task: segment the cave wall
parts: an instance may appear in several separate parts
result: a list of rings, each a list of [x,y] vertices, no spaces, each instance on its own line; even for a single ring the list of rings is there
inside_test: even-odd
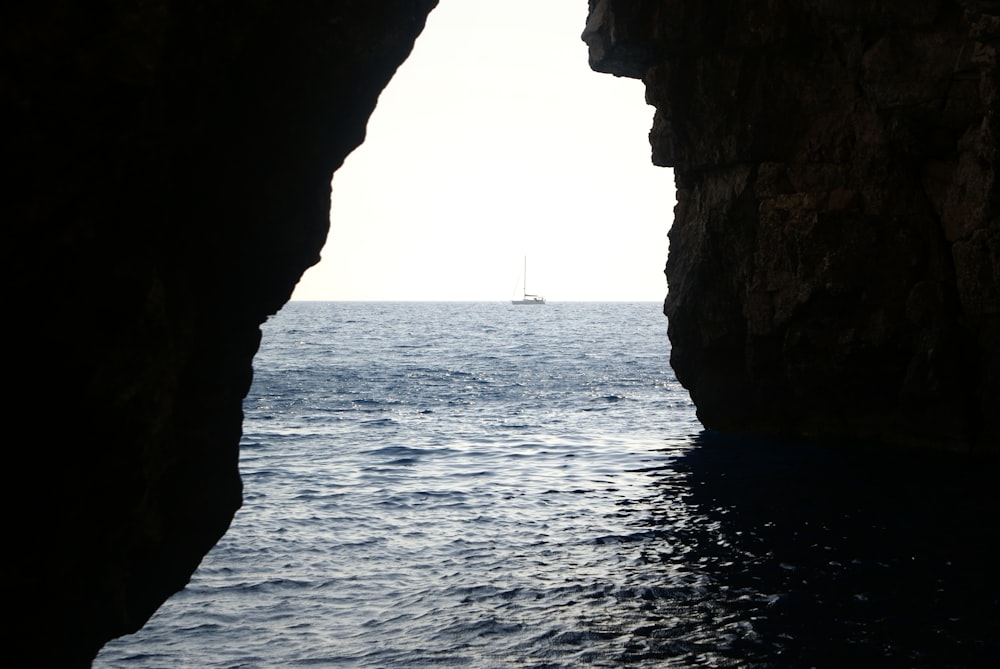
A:
[[[1,8],[0,108],[3,115],[5,270],[8,355],[6,404],[9,482],[4,491],[7,526],[5,657],[10,666],[87,666],[106,640],[137,630],[168,596],[183,587],[203,556],[226,530],[241,501],[238,455],[243,398],[249,387],[261,322],[285,304],[302,272],[317,261],[328,230],[331,174],[361,141],[379,93],[408,54],[436,0],[247,1],[125,0],[111,4],[12,0]]]
[[[665,302],[674,371],[690,392],[705,426],[725,432],[867,438],[904,444],[963,449],[1000,450],[1000,229],[997,188],[999,2],[967,0],[591,0],[585,39],[593,70],[644,80],[647,100],[656,110],[650,137],[653,163],[674,168],[678,195],[666,269],[669,291]]]

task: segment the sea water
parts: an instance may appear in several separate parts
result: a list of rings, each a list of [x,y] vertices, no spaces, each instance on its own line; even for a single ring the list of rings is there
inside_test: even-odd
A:
[[[203,561],[188,587],[166,602],[140,632],[108,643],[94,667],[539,667],[943,667],[992,666],[1000,649],[1000,595],[992,547],[1000,537],[994,463],[947,455],[896,453],[859,444],[801,444],[719,437],[702,430],[689,399],[671,372],[665,319],[656,303],[577,303],[519,306],[502,303],[291,303],[265,324],[252,388],[246,399],[240,463],[246,498],[229,531]]]

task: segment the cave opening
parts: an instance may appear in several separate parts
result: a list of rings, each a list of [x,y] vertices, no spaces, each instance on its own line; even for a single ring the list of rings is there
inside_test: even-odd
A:
[[[556,2],[487,6],[446,0],[370,126],[370,141],[336,177],[328,262],[313,269],[288,303],[301,272],[317,259],[330,223],[330,177],[362,139],[368,117],[439,0],[367,0],[363,2],[121,3],[97,11],[81,3],[9,3],[4,12],[4,86],[10,188],[13,366],[9,413],[28,429],[11,450],[22,486],[11,487],[14,664],[84,667],[106,640],[138,630],[170,594],[178,593],[138,635],[107,647],[97,666],[449,666],[515,662],[542,666],[712,664],[991,666],[1000,627],[991,546],[1000,543],[994,465],[973,452],[1000,442],[996,200],[997,12],[994,2],[714,3],[679,0],[572,0],[574,13],[532,47]],[[652,161],[675,166],[679,203],[670,239],[669,345],[661,306],[671,175],[650,165],[640,84],[589,72],[580,40],[585,4],[594,10],[586,28],[595,69],[643,79],[654,104]],[[444,82],[415,81],[419,96],[395,98],[447,16],[462,16],[462,43],[441,48]],[[549,305],[518,308],[510,289],[521,270]],[[550,70],[556,33],[574,45],[571,70]],[[369,186],[350,175],[381,142],[385,148]],[[671,365],[697,399],[703,423],[743,437],[702,432]],[[396,109],[408,119],[400,134],[384,134],[381,114]],[[501,84],[508,70],[523,82],[542,75],[523,97]],[[635,124],[603,113],[614,100],[634,106]],[[753,433],[811,436],[804,445],[755,439]],[[901,452],[880,442],[898,443],[948,452]],[[576,95],[575,76],[587,77],[592,96]],[[619,164],[608,147],[636,154]],[[848,449],[824,449],[822,434]],[[358,269],[324,281],[324,271]]]
[[[443,3],[434,10],[412,52],[382,93],[363,142],[332,179],[331,227],[321,263],[307,270],[292,296],[293,300],[507,301],[526,255],[530,261],[531,285],[555,301],[662,301],[667,289],[663,274],[674,195],[672,171],[652,165],[648,135],[653,116],[640,81],[601,74],[589,69],[587,48],[581,38],[587,7],[581,2],[523,3],[503,7],[487,2]]]
[[[648,487],[648,478],[634,472],[662,452],[665,421],[677,448],[697,429],[690,400],[671,374],[663,305],[668,227],[675,202],[672,172],[651,164],[648,136],[653,114],[639,81],[592,72],[581,36],[586,19],[586,2],[446,2],[433,11],[412,52],[381,95],[363,142],[332,177],[331,227],[321,263],[307,270],[286,307],[265,324],[240,445],[245,506],[185,589],[172,597],[138,633],[107,644],[94,666],[107,666],[126,655],[149,653],[175,659],[210,654],[219,662],[306,659],[310,653],[358,652],[358,632],[421,594],[392,589],[392,571],[411,586],[425,576],[440,598],[436,624],[444,631],[469,609],[465,590],[521,589],[520,583],[558,578],[560,570],[577,568],[580,587],[603,589],[607,584],[587,582],[595,560],[588,545],[572,545],[575,522],[599,523]],[[541,312],[512,307],[509,297],[528,257],[531,286],[550,298]],[[550,565],[522,553],[521,529],[542,538],[554,526]],[[286,619],[294,629],[256,634],[246,628]],[[379,632],[389,643],[405,643],[409,623]],[[658,496],[639,514],[647,523],[667,501]],[[325,595],[353,591],[348,611]],[[602,528],[610,536],[625,536],[625,519]],[[371,492],[371,511],[346,501]],[[550,496],[558,510],[550,519],[538,499]],[[573,588],[552,595],[571,606]],[[482,583],[483,573],[497,569],[505,572]],[[483,519],[500,507],[493,525]],[[542,614],[525,609],[525,622]]]
[[[589,292],[624,273],[613,268],[617,248],[638,249],[644,241],[619,245],[637,193],[656,193],[656,267],[666,254],[662,183],[639,189],[637,177],[624,180],[635,190],[611,191],[611,181],[622,174],[599,151],[599,128],[628,126],[600,115],[598,102],[573,97],[565,74],[549,72],[517,105],[510,91],[498,99],[499,76],[470,55],[487,31],[467,29],[488,14],[466,16],[463,35],[474,43],[446,49],[441,71],[455,69],[444,83],[410,82],[420,95],[394,98],[406,86],[408,66],[382,97],[382,111],[401,110],[409,123],[399,135],[383,134],[381,115],[372,118],[368,143],[351,160],[362,165],[384,140],[372,186],[354,180],[352,163],[334,178],[333,230],[324,266],[304,278],[293,302],[266,324],[257,377],[246,403],[243,466],[247,505],[188,587],[164,607],[137,638],[110,645],[97,665],[133,658],[164,657],[167,665],[481,666],[493,661],[568,667],[772,663],[775,657],[802,664],[912,663],[977,665],[995,657],[995,594],[982,529],[998,527],[995,502],[985,492],[996,477],[930,456],[901,465],[896,453],[827,448],[817,442],[728,438],[701,431],[686,393],[670,370],[658,295]],[[503,67],[519,73],[542,71],[551,57],[534,51],[497,17],[484,21],[506,38],[485,49]],[[531,256],[533,284],[553,298],[544,309],[518,309],[507,301],[510,276]],[[409,65],[417,64],[448,4],[435,16]],[[573,64],[599,85],[637,84],[593,75],[582,68],[583,48]],[[366,219],[354,222],[349,197],[359,193]],[[581,166],[586,178],[565,187],[558,179]],[[542,24],[536,8],[503,11]],[[332,278],[323,273],[355,264],[361,271]],[[445,150],[444,136],[460,137],[459,152]],[[648,146],[627,164],[648,166]],[[581,275],[560,263],[558,252],[585,270]],[[553,168],[544,160],[544,147],[562,158]],[[644,266],[637,254],[623,254],[625,266]]]

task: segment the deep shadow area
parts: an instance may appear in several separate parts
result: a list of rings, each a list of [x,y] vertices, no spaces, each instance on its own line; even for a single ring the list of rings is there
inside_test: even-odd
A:
[[[720,597],[717,619],[739,619],[746,633],[722,643],[721,653],[744,666],[771,667],[993,667],[1000,650],[1000,585],[997,580],[994,548],[1000,540],[1000,505],[994,492],[1000,463],[998,459],[943,453],[904,452],[862,444],[815,444],[727,437],[706,432],[677,464],[690,484],[687,501],[706,520],[695,536],[700,565],[728,596]]]

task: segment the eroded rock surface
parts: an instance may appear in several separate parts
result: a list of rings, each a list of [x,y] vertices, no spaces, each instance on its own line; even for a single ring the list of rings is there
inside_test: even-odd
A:
[[[873,438],[938,447],[1000,450],[1000,230],[997,178],[1000,3],[970,0],[804,0],[800,2],[668,0],[591,0],[585,38],[594,70],[642,79],[656,112],[650,136],[653,163],[674,168],[678,194],[666,272],[670,291],[665,303],[675,372],[691,393],[705,426],[731,432]]]
[[[224,531],[242,501],[238,457],[243,398],[249,387],[260,322],[283,306],[302,272],[317,260],[327,232],[331,174],[361,141],[377,96],[409,52],[436,0],[318,0],[230,2],[161,0],[90,3],[14,0],[1,8],[0,104],[3,116],[5,271],[8,368],[5,413],[9,433],[5,497],[6,607],[4,656],[8,666],[87,666],[106,640],[137,630],[166,598],[180,588]]]

